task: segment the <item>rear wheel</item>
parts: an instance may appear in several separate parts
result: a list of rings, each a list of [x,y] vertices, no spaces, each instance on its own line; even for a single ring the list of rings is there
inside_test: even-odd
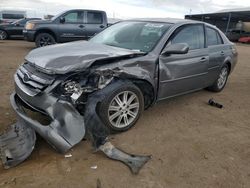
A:
[[[7,35],[6,31],[2,30],[0,30],[0,40],[6,40],[8,37],[8,33]]]
[[[102,101],[99,107],[99,114],[105,125],[113,132],[118,132],[125,131],[132,127],[136,122],[140,116],[141,113],[144,108],[144,100],[143,95],[139,88],[132,83],[130,82],[126,82],[115,88],[114,88],[113,92],[108,95],[104,101]]]
[[[220,73],[217,79],[212,86],[208,87],[208,89],[215,92],[219,92],[223,90],[227,82],[229,74],[229,68],[227,64],[225,64],[221,69]]]
[[[35,41],[37,47],[41,47],[54,44],[56,43],[55,39],[51,34],[47,33],[41,33],[37,35]]]

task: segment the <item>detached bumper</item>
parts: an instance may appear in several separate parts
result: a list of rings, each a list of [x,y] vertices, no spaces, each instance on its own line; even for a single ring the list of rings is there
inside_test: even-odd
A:
[[[30,155],[33,150],[35,145],[36,137],[35,131],[31,128],[26,126],[22,121],[19,121],[19,122],[10,126],[8,131],[1,135],[0,136],[0,154],[3,165],[5,169],[16,166],[17,165],[24,161]]]
[[[39,134],[54,148],[61,153],[65,153],[67,151],[82,140],[85,134],[84,119],[78,112],[70,103],[63,101],[57,101],[53,103],[47,108],[43,110],[49,115],[51,119],[51,123],[48,125],[43,125],[37,121],[29,117],[22,109],[22,105],[24,101],[15,93],[11,95],[11,104],[13,108],[16,112],[18,117],[18,121],[33,129]],[[39,96],[35,96],[32,98],[40,98],[41,105],[48,102],[50,97]]]

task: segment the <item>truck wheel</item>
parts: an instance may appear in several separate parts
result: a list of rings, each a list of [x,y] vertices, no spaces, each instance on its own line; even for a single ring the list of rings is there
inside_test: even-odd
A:
[[[99,115],[104,124],[108,127],[111,132],[120,132],[125,131],[132,127],[135,124],[144,108],[144,98],[142,93],[140,89],[132,83],[128,81],[126,81],[113,88],[112,87],[112,92],[106,96],[105,100],[103,100],[99,106]]]
[[[51,34],[45,33],[41,33],[37,35],[35,41],[37,47],[41,47],[54,44],[56,43],[55,39]]]
[[[212,86],[208,87],[208,90],[216,92],[219,92],[223,90],[227,82],[229,74],[229,68],[227,64],[225,64],[221,69],[220,73],[218,77]]]
[[[7,35],[6,31],[2,30],[0,30],[0,40],[6,40],[8,37],[8,33]]]

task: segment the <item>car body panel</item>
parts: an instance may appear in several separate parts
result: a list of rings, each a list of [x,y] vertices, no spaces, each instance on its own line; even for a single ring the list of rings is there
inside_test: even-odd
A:
[[[205,48],[201,50],[192,50],[187,54],[175,55],[167,56],[161,55],[159,59],[160,70],[160,74],[158,98],[160,100],[182,93],[198,89],[203,88],[207,78],[209,61],[208,50]]]

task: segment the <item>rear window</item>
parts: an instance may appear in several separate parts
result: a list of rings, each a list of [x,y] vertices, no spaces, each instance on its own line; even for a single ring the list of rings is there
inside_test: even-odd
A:
[[[102,24],[103,22],[103,20],[102,13],[96,12],[87,12],[87,23],[92,24]]]
[[[207,46],[211,46],[223,44],[223,42],[217,30],[213,29],[209,27],[206,27],[207,41]]]
[[[2,14],[2,18],[5,19],[20,19],[24,18],[24,15],[22,14],[8,14],[4,13],[6,14]]]

